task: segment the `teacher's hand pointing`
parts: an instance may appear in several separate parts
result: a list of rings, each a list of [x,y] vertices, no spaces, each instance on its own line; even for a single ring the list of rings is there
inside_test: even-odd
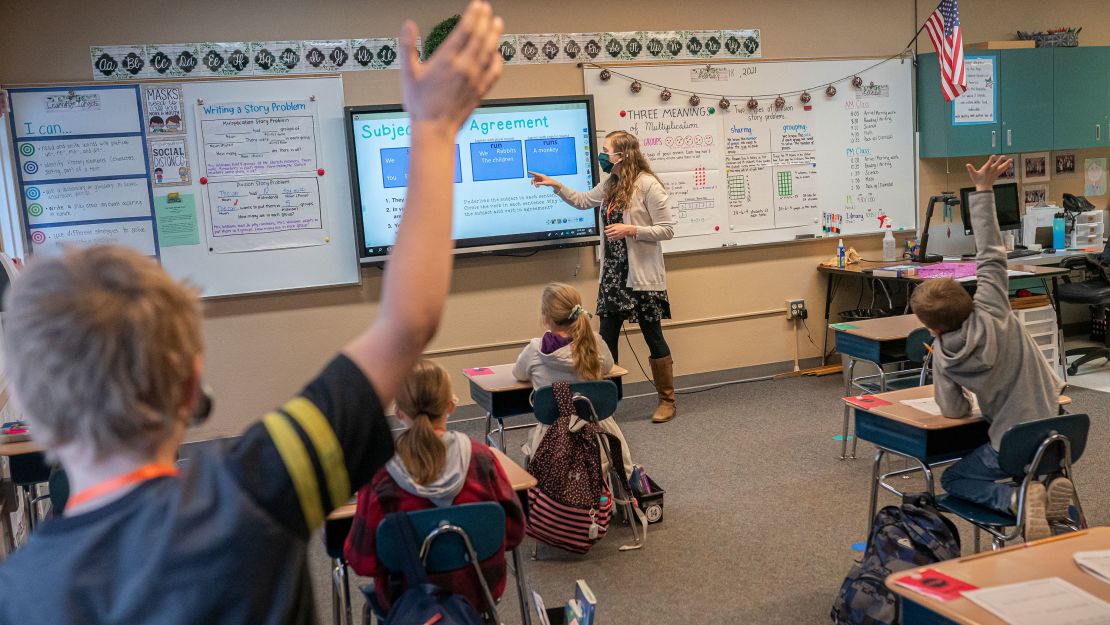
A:
[[[531,181],[534,187],[546,186],[551,187],[557,191],[562,186],[561,183],[550,177],[536,172],[528,171],[529,175],[533,177]]]

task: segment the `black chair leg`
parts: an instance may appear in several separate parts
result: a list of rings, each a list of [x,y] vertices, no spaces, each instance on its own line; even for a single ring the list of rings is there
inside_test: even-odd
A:
[[[1110,348],[1104,347],[1083,347],[1079,348],[1070,349],[1065,352],[1065,357],[1078,355],[1082,356],[1069,365],[1067,370],[1069,375],[1076,375],[1079,367],[1087,363],[1100,359],[1106,359],[1110,362]]]

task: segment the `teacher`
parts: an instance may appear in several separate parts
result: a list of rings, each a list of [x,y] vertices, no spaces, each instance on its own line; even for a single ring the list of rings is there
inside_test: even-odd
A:
[[[638,323],[649,349],[652,374],[660,401],[651,420],[656,423],[668,422],[676,416],[673,364],[670,349],[662,333],[661,320],[671,318],[661,242],[673,238],[673,223],[666,190],[645,159],[635,136],[625,131],[616,131],[607,134],[598,157],[600,167],[610,177],[587,192],[578,192],[541,173],[529,172],[534,186],[550,186],[567,203],[583,211],[600,206],[604,233],[602,239],[603,255],[597,306],[601,336],[617,360],[620,331],[625,320]]]

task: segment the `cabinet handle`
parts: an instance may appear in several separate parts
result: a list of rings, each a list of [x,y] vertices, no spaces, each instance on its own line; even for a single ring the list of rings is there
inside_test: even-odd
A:
[[[1008,147],[1012,145],[1012,129],[1007,129],[1007,145]]]
[[[1096,141],[1100,141],[1101,139],[1101,124],[1096,124]]]
[[[997,147],[997,131],[992,130],[991,137],[992,135],[991,143],[991,147],[993,148]]]

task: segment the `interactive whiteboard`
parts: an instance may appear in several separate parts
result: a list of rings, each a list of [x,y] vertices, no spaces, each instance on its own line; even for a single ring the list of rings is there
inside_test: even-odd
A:
[[[311,78],[10,88],[10,125],[17,156],[17,182],[24,213],[25,237],[31,254],[55,254],[70,245],[120,244],[157,258],[171,275],[191,281],[208,297],[358,283],[359,277],[344,141],[342,84],[338,77]]]
[[[610,65],[614,74],[608,81],[600,79],[601,68],[584,68],[585,91],[593,95],[599,137],[614,130],[624,129],[640,137],[642,149],[670,194],[675,221],[675,238],[663,244],[667,253],[787,241],[808,235],[833,237],[881,231],[881,221],[889,219],[895,229],[916,229],[916,182],[912,65],[909,58],[802,61],[769,61],[709,65],[669,64],[660,66]],[[728,95],[729,106],[722,107],[718,96],[702,95],[697,106],[681,91]],[[775,106],[775,94],[795,91],[810,88],[808,104],[796,94],[784,96],[784,106]],[[660,97],[661,86],[665,86],[674,93],[668,102]],[[844,78],[830,96],[825,85]],[[863,84],[856,89],[849,80],[858,74]],[[631,90],[632,79],[642,82],[639,92]],[[747,105],[752,96],[759,96],[755,110]]]

